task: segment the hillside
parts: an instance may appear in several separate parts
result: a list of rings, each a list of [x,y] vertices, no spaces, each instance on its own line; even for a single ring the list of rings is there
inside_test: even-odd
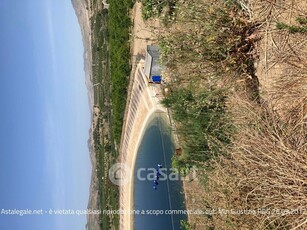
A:
[[[92,57],[91,34],[90,19],[89,14],[91,13],[87,10],[88,8],[88,4],[86,0],[72,0],[72,4],[75,10],[79,23],[81,30],[83,40],[84,50],[84,61],[85,81],[88,91],[89,102],[91,111],[93,116],[92,125],[89,131],[89,138],[88,143],[90,154],[91,161],[92,165],[92,171],[91,184],[89,190],[90,192],[88,206],[87,208],[91,210],[100,210],[99,203],[100,202],[98,193],[99,187],[98,179],[96,171],[97,163],[96,155],[94,145],[94,140],[93,131],[97,125],[98,120],[97,119],[97,111],[93,109],[94,103],[93,78],[92,80]],[[100,229],[100,215],[87,215],[87,224],[86,229]]]

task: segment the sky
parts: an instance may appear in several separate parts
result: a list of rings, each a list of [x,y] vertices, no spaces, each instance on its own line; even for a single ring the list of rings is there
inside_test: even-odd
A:
[[[0,156],[0,212],[9,209],[40,209],[44,210],[44,215],[30,215],[24,216],[0,214],[0,229],[20,230],[55,229],[85,229],[86,216],[68,215],[48,215],[45,211],[60,209],[86,209],[88,204],[91,167],[87,141],[89,136],[90,120],[90,112],[85,81],[82,38],[80,28],[70,0],[0,0]]]

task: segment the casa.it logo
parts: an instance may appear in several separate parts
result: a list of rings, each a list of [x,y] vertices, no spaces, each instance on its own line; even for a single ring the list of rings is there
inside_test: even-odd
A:
[[[115,163],[109,170],[109,178],[112,183],[116,185],[121,186],[126,185],[129,181],[131,171],[129,167],[126,164],[122,163]]]

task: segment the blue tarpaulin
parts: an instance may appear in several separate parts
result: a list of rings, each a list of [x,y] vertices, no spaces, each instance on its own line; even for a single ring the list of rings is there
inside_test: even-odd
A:
[[[155,83],[161,83],[161,76],[152,76],[152,81]]]

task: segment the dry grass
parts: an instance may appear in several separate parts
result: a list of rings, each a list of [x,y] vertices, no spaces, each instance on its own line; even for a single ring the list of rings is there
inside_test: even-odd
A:
[[[282,117],[267,104],[260,106],[253,104],[240,95],[233,95],[228,103],[233,105],[232,110],[235,119],[235,123],[239,131],[233,141],[234,145],[231,150],[228,158],[222,157],[211,162],[215,166],[214,170],[207,172],[207,183],[203,188],[203,192],[199,193],[200,185],[195,182],[186,182],[186,188],[191,184],[194,191],[187,188],[190,207],[215,210],[223,209],[228,210],[254,210],[255,214],[223,215],[218,212],[211,216],[193,216],[189,219],[196,229],[212,228],[219,229],[306,229],[307,208],[307,146],[306,139],[307,133],[306,120],[306,104],[300,104],[290,110]],[[296,213],[285,213],[288,209]],[[277,213],[281,209],[284,213]],[[257,210],[263,210],[262,214]]]
[[[204,186],[195,181],[185,183],[188,209],[231,210],[254,210],[257,214],[225,215],[218,212],[212,215],[194,216],[189,217],[192,229],[307,229],[307,68],[307,58],[306,37],[302,34],[290,34],[287,30],[276,30],[276,22],[282,22],[294,25],[296,16],[306,17],[306,3],[302,1],[268,1],[250,0],[252,1],[241,1],[241,5],[249,16],[252,23],[259,22],[256,36],[260,38],[253,53],[257,61],[256,69],[260,84],[260,94],[262,103],[256,103],[250,100],[243,87],[236,87],[236,92],[229,96],[228,107],[233,116],[238,133],[232,138],[233,146],[229,151],[229,157],[221,157],[211,162],[215,169],[205,173],[208,181]],[[195,62],[175,67],[176,71],[190,76],[181,80],[189,82],[197,77],[206,76],[201,62]],[[193,29],[191,26],[187,27],[181,26],[178,30]],[[191,72],[187,65],[191,66],[195,72]],[[236,84],[241,84],[240,80],[236,80]],[[286,210],[295,212],[287,214]],[[207,78],[204,83],[208,84]],[[277,211],[282,209],[283,213]]]

